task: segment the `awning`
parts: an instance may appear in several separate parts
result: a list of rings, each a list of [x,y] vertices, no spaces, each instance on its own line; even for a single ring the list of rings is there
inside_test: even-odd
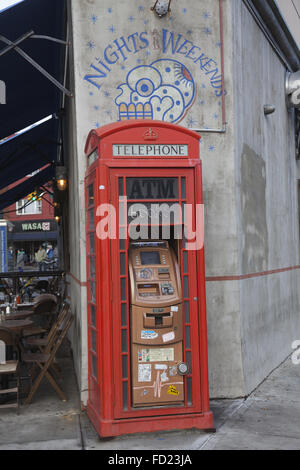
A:
[[[0,139],[9,136],[15,132],[32,124],[49,115],[59,111],[62,93],[55,85],[15,50],[13,48],[0,57],[0,79],[6,84],[6,104],[0,106]],[[13,42],[31,30],[37,35],[42,35],[64,40],[65,32],[65,0],[26,0],[14,7],[5,11],[0,14],[0,36],[4,37]],[[36,39],[28,38],[19,44],[18,47],[50,74],[61,83],[63,79],[63,67],[65,48],[62,44],[44,39]],[[0,40],[0,51],[6,48],[7,44]]]
[[[25,181],[0,195],[0,211],[17,201],[25,197],[36,188],[38,188],[42,185],[46,183],[50,180],[55,176],[55,168],[53,165],[49,165],[49,166],[35,175],[25,180]]]
[[[0,140],[9,136],[25,128],[50,115],[60,116],[63,93],[54,83],[47,78],[13,48],[1,55],[1,51],[10,46],[2,40],[5,38],[13,42],[31,30],[36,35],[65,40],[65,0],[26,0],[0,14],[0,80],[5,83],[6,91],[6,104],[0,104]],[[55,164],[58,155],[60,135],[60,119],[51,120],[7,142],[0,146],[0,189],[5,187],[48,163]],[[65,49],[65,45],[43,38],[29,38],[18,44],[19,50],[26,54],[50,74],[59,83],[63,83]],[[0,196],[0,209],[5,207],[35,188],[30,184],[35,182],[32,178],[26,182]],[[54,176],[54,167],[38,174],[40,179],[42,175]]]
[[[57,240],[58,238],[58,231],[53,231],[49,232],[45,232],[27,233],[12,233],[8,232],[8,241],[11,242],[16,241],[14,242],[21,241],[44,241]]]

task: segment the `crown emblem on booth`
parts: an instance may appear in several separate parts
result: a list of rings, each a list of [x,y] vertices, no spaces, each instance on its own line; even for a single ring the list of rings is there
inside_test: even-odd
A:
[[[145,141],[146,140],[157,140],[158,138],[158,137],[157,133],[150,128],[144,133],[143,137]]]

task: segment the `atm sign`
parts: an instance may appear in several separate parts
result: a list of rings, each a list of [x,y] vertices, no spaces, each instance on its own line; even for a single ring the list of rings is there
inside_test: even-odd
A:
[[[170,144],[140,144],[142,145],[134,144],[113,144],[113,156],[118,157],[188,157],[188,145]]]

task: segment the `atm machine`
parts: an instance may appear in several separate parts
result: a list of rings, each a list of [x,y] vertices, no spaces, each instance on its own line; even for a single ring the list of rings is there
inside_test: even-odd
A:
[[[142,241],[140,242],[131,242],[129,252],[130,302],[132,377],[132,407],[139,407],[180,404],[184,402],[184,386],[183,377],[188,371],[188,367],[183,361],[182,293],[180,272],[177,260],[174,252],[167,241]]]

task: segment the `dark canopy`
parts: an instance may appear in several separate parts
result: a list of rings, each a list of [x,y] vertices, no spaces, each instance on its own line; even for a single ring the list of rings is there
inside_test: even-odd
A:
[[[0,80],[4,81],[6,86],[6,104],[0,105],[0,140],[52,114],[60,115],[62,91],[13,49],[0,56]],[[53,166],[57,159],[60,126],[58,119],[53,119],[19,136],[0,146],[0,189],[8,185],[50,162]],[[0,36],[15,41],[29,31],[33,30],[36,35],[50,36],[65,41],[65,0],[25,0],[25,1],[5,11],[0,14]],[[43,39],[36,39],[28,38],[18,46],[59,82],[63,83],[65,45]],[[0,197],[0,207],[5,207],[3,193]],[[0,40],[0,51],[6,48],[7,44]]]

